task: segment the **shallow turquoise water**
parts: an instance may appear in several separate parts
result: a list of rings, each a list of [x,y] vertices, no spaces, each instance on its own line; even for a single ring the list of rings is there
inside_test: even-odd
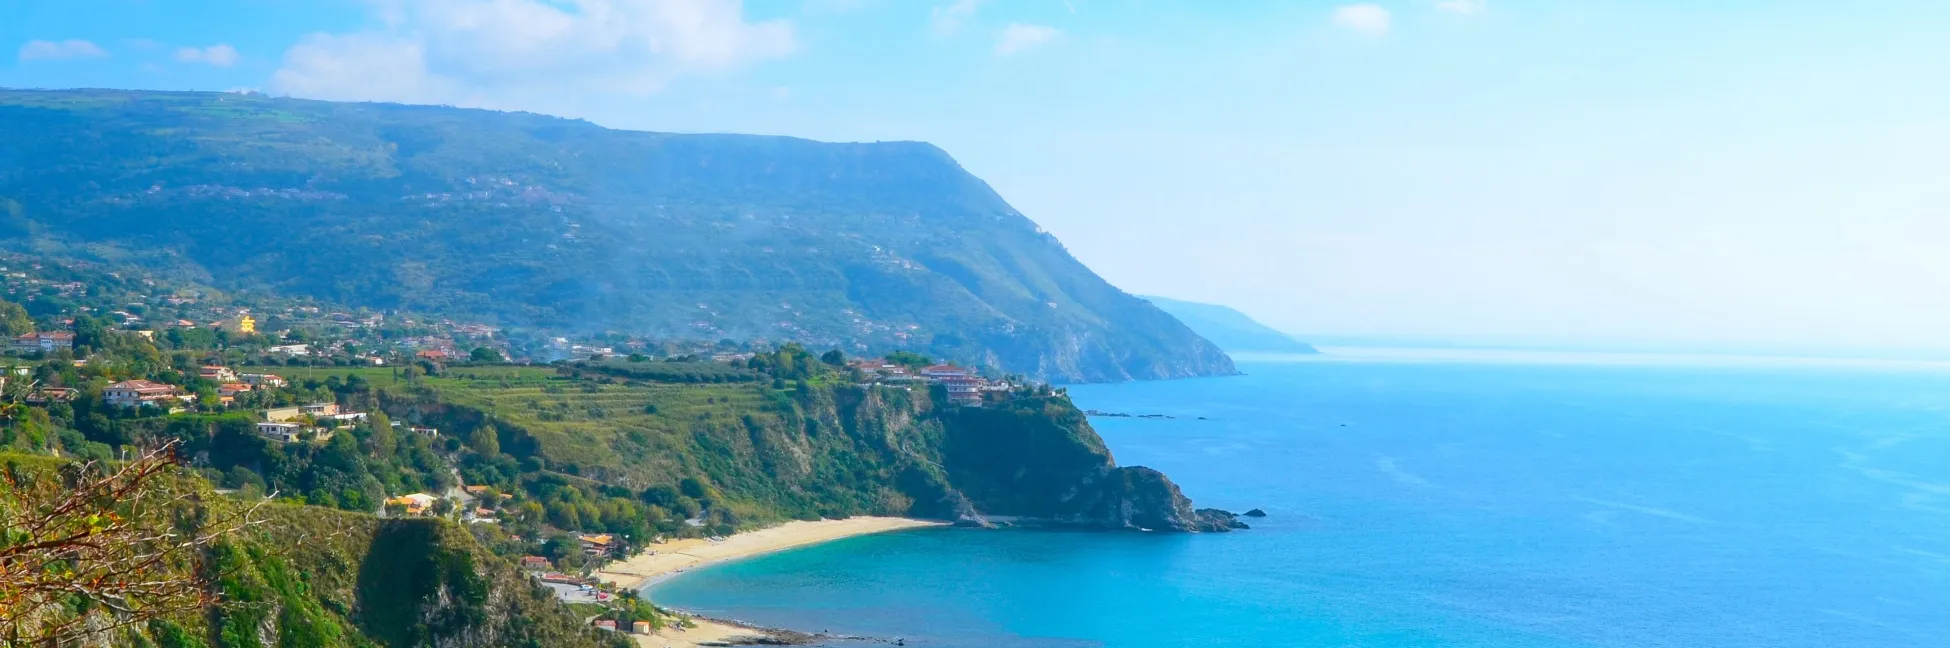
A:
[[[1244,377],[1072,387],[1079,405],[1100,410],[1175,415],[1175,420],[1095,419],[1121,464],[1151,465],[1170,473],[1201,505],[1269,511],[1248,533],[1197,535],[931,530],[855,539],[691,572],[652,591],[665,604],[772,625],[906,639],[913,646],[1753,647],[1899,648],[1950,644],[1950,373],[1811,366],[1606,366],[1391,359],[1386,362],[1247,363]]]

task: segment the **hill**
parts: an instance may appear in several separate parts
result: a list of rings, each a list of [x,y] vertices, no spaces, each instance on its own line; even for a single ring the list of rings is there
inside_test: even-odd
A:
[[[1199,513],[1165,476],[1145,467],[1120,467],[1085,417],[1063,394],[1033,389],[1020,390],[1007,401],[980,408],[952,406],[925,388],[865,386],[816,379],[782,390],[763,383],[662,383],[615,379],[571,364],[553,370],[528,367],[464,367],[406,385],[377,368],[324,369],[347,380],[360,375],[374,388],[379,408],[400,420],[435,427],[456,438],[494,437],[493,446],[516,464],[531,464],[550,477],[522,476],[481,463],[462,462],[468,483],[493,485],[505,492],[539,491],[551,479],[624,486],[630,493],[678,486],[688,478],[700,481],[736,520],[759,523],[871,514],[974,521],[990,515],[1031,518],[1063,526],[1225,531],[1233,521],[1225,514]]]
[[[56,544],[84,575],[66,583],[58,568],[43,580],[12,581],[0,586],[12,606],[0,615],[0,635],[27,646],[29,637],[44,638],[47,645],[189,648],[257,648],[265,646],[326,648],[542,646],[620,648],[634,644],[626,638],[597,630],[455,522],[437,519],[381,519],[372,515],[284,503],[256,503],[219,496],[205,481],[174,471],[129,487],[116,498],[79,503],[61,499],[60,485],[123,480],[132,466],[85,466],[67,459],[0,452],[7,480],[0,480],[0,493],[17,499],[0,506],[9,521],[26,520],[52,526],[10,532],[7,548],[17,557],[41,558],[37,548]],[[143,548],[124,555],[90,546],[94,542],[134,542]],[[137,568],[134,581],[121,580],[130,574],[99,572],[111,560],[115,566]],[[192,543],[181,535],[192,529],[210,534]],[[9,577],[37,573],[8,569]]]
[[[1072,382],[1231,374],[1231,359],[1165,312],[1110,285],[1069,255],[1063,246],[934,146],[912,142],[838,144],[779,137],[631,132],[541,115],[422,106],[323,102],[226,93],[0,90],[0,242],[31,253],[138,264],[228,291],[299,295],[357,306],[430,312],[500,324],[576,332],[615,332],[690,339],[762,339],[871,352],[906,348],[1003,371]]]
[[[1180,301],[1159,297],[1143,297],[1148,301],[1175,317],[1203,337],[1228,352],[1250,352],[1312,354],[1319,352],[1313,347],[1286,334],[1271,328],[1232,308],[1220,305]]]

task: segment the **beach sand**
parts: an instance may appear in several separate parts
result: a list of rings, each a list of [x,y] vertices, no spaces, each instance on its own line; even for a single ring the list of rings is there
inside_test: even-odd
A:
[[[748,557],[855,536],[924,527],[947,526],[944,522],[888,517],[855,517],[842,520],[794,521],[774,527],[739,533],[719,541],[704,539],[680,539],[649,545],[636,556],[611,564],[595,574],[598,579],[624,589],[638,589],[647,584],[697,566]],[[668,627],[650,635],[634,636],[639,645],[651,648],[687,648],[745,644],[771,635],[765,631],[699,617],[690,617],[697,627],[685,629]]]
[[[598,579],[624,589],[637,589],[653,581],[700,565],[743,558],[860,535],[932,526],[946,526],[944,522],[888,517],[863,517],[839,520],[795,521],[768,528],[739,533],[719,541],[704,539],[679,539],[646,546],[642,552],[626,560],[613,563],[596,573]]]
[[[695,627],[689,628],[666,627],[648,635],[632,635],[638,645],[647,648],[697,648],[701,646],[720,646],[745,644],[767,636],[765,632],[702,618],[692,617]]]

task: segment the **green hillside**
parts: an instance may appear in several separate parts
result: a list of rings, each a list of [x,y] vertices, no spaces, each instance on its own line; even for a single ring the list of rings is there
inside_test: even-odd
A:
[[[193,550],[151,548],[170,553],[172,559],[148,564],[140,576],[151,592],[164,583],[186,583],[203,591],[194,604],[130,623],[124,615],[141,613],[141,605],[120,609],[104,606],[78,593],[64,598],[29,597],[20,602],[35,613],[5,617],[17,624],[0,623],[0,637],[15,638],[84,618],[91,629],[57,645],[194,648],[405,648],[414,646],[572,648],[620,648],[633,644],[625,638],[595,629],[453,521],[435,519],[382,519],[369,515],[294,504],[265,503],[246,516],[253,521]],[[215,495],[204,481],[175,473],[145,487],[153,492],[180,489],[197,494],[155,508],[119,508],[99,517],[130,516],[183,531],[188,525],[226,518],[253,504]],[[0,486],[10,497],[40,490],[7,488],[26,481],[71,479],[81,467],[66,460],[0,452],[0,467],[9,477]],[[0,547],[23,549],[11,536]],[[49,504],[29,494],[29,505]]]
[[[1096,381],[1231,373],[1231,359],[1169,315],[1103,281],[942,151],[924,143],[833,144],[778,137],[630,132],[541,115],[420,106],[334,103],[237,94],[85,91],[0,91],[0,241],[40,254],[142,264],[231,292],[301,295],[357,306],[410,309],[496,323],[577,332],[616,332],[672,338],[789,340],[865,353],[907,348],[1003,371],[1063,380]]]
[[[1175,317],[1203,337],[1228,352],[1315,354],[1319,352],[1309,345],[1263,324],[1235,309],[1221,305],[1181,301],[1158,297],[1143,298]]]
[[[460,367],[408,384],[392,379],[385,368],[320,369],[319,376],[361,376],[375,388],[382,409],[398,420],[436,427],[444,434],[470,440],[491,433],[496,451],[545,472],[636,492],[696,479],[738,524],[870,514],[956,519],[991,515],[1024,516],[1087,527],[1227,530],[1221,520],[1198,514],[1170,482],[1149,469],[1120,467],[1082,414],[1061,394],[1022,390],[1007,403],[981,408],[949,407],[925,387],[860,386],[825,380],[803,381],[781,388],[771,382],[686,384],[619,380],[565,365],[559,374],[544,367]],[[491,462],[475,457],[461,462],[468,483],[493,485],[505,492],[539,492],[547,487],[534,476],[498,472]],[[1125,476],[1140,474],[1155,482],[1122,490]],[[1145,506],[1163,511],[1146,518]]]

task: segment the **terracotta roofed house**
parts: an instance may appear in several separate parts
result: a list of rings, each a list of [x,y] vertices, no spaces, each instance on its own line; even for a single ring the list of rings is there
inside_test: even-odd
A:
[[[404,508],[407,515],[423,515],[431,510],[437,497],[424,493],[414,493],[386,499],[385,505],[398,505]]]
[[[609,534],[602,534],[598,535],[581,535],[578,539],[586,554],[591,555],[605,555],[611,552],[613,547],[613,537]]]
[[[16,350],[26,352],[52,352],[62,350],[72,350],[74,346],[75,335],[71,332],[63,331],[52,331],[25,334],[14,338],[13,345]]]
[[[115,383],[104,390],[104,398],[107,403],[114,406],[129,407],[161,403],[180,399],[181,394],[177,388],[173,386],[145,380],[132,380]]]
[[[25,402],[33,404],[42,404],[54,402],[71,402],[75,400],[79,392],[71,388],[41,388],[31,393],[24,398]],[[0,384],[4,384],[4,379],[0,379]]]

